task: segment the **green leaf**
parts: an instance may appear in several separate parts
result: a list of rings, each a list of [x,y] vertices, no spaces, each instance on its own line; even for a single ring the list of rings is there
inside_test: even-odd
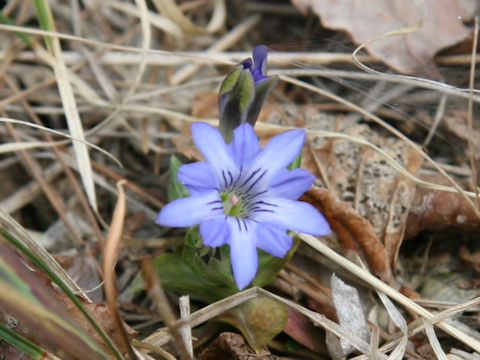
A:
[[[199,232],[199,228],[198,226],[194,226],[189,228],[186,234],[186,240],[185,242],[186,246],[196,249],[200,248],[204,245],[203,244],[201,236]]]
[[[284,329],[288,319],[288,312],[285,306],[268,298],[260,297],[249,300],[230,310],[215,319],[229,324],[239,329],[251,347],[258,353],[276,336]]]
[[[302,152],[299,153],[299,154],[288,167],[288,169],[292,170],[298,168],[300,168],[301,164],[302,156]]]
[[[170,169],[170,183],[168,187],[168,197],[169,201],[173,201],[173,200],[189,196],[190,195],[186,187],[179,181],[177,176],[179,167],[183,164],[175,155],[170,158],[169,171]]]
[[[259,249],[259,269],[256,276],[252,282],[251,286],[263,287],[275,278],[279,272],[291,258],[297,249],[301,241],[295,236],[293,245],[285,257],[281,258],[275,257]]]
[[[226,297],[238,292],[238,291],[232,279],[230,283],[226,282],[224,274],[216,274],[214,270],[207,265],[198,255],[194,257],[193,263],[186,263],[181,254],[177,253],[163,254],[153,259],[152,263],[159,279],[163,287],[181,294],[187,294],[196,299],[210,303]]]

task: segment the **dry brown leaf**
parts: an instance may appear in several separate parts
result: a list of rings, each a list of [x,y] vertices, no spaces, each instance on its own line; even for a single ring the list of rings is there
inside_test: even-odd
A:
[[[89,303],[84,302],[84,305],[99,325],[105,332],[116,346],[124,353],[127,351],[115,326],[106,305],[105,304]],[[77,323],[95,339],[97,343],[101,345],[107,352],[108,350],[104,344],[103,340],[93,328],[80,311],[63,293],[57,292],[57,298],[64,303],[65,306]],[[129,339],[132,339],[139,333],[122,321],[124,327],[128,335]]]
[[[316,352],[317,353],[326,355],[327,351],[325,347],[325,337],[324,332],[314,325],[306,316],[291,308],[287,308],[289,314],[287,323],[284,329],[284,332],[301,344]]]
[[[442,231],[448,228],[453,229],[460,230],[471,233],[480,233],[480,221],[464,198],[459,193],[451,193],[418,187],[408,215],[405,236],[410,239],[423,231]],[[432,182],[441,184],[443,180],[438,177],[434,178],[430,177],[425,180]]]
[[[344,139],[329,139],[313,136],[309,136],[311,152],[304,152],[304,165],[322,180],[326,187],[331,191],[342,201],[349,203],[360,217],[366,219],[373,229],[377,237],[386,249],[387,262],[395,268],[397,253],[402,241],[409,206],[415,193],[415,185],[408,181],[387,163],[381,155],[354,142]],[[320,112],[313,106],[302,108],[300,115],[310,129],[318,129],[337,132],[368,141],[377,146],[387,153],[401,165],[413,174],[417,174],[422,162],[420,155],[402,141],[398,139],[389,137],[380,137],[366,124],[362,124],[351,118],[328,116]]]
[[[201,356],[201,360],[212,360],[216,359],[233,360],[275,360],[279,359],[277,356],[273,355],[266,348],[257,353],[254,352],[246,343],[244,338],[238,334],[230,332],[224,332],[219,335],[203,352]]]
[[[373,272],[386,282],[391,282],[391,270],[385,247],[379,240],[372,226],[366,219],[362,217],[347,203],[340,200],[331,192],[325,189],[314,187],[302,196],[301,200],[307,201],[315,206],[324,214],[332,228],[338,237],[343,247],[346,248],[360,249],[364,254]]]
[[[471,32],[461,21],[471,19],[475,14],[478,4],[477,0],[462,0],[458,1],[444,0],[423,0],[427,11],[427,16],[420,30],[403,35],[390,36],[370,43],[366,47],[371,54],[377,57],[396,70],[408,74],[424,75],[438,79],[439,75],[433,60],[434,55],[441,49],[457,44],[469,36]],[[347,31],[351,36],[356,44],[362,44],[375,37],[383,35],[391,31],[415,24],[421,20],[420,12],[413,1],[397,0],[291,0],[301,10],[306,11],[309,7],[320,17],[324,27]]]
[[[468,143],[469,139],[469,134],[471,134],[472,144],[473,149],[480,149],[480,130],[476,127],[469,129],[467,122],[467,111],[462,109],[463,110],[452,110],[447,112],[444,118],[444,123],[446,130],[449,135],[452,134],[464,143]],[[476,160],[480,160],[480,151],[474,151],[473,155]]]

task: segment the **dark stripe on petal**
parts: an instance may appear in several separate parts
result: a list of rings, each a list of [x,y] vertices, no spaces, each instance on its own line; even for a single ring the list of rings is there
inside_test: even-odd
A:
[[[268,190],[265,190],[258,192],[252,195],[248,195],[252,198],[253,198],[263,194],[267,192],[268,192]]]
[[[252,172],[250,176],[246,179],[242,185],[239,185],[242,187],[246,185],[261,169],[261,168],[258,169]]]
[[[227,187],[227,180],[225,174],[225,173],[222,169],[222,175],[224,182],[224,187]]]
[[[269,203],[265,201],[261,200],[255,202],[251,205],[263,205],[267,206],[278,207],[278,205],[276,204]]]
[[[237,223],[239,231],[241,231],[241,224],[239,218],[235,217],[235,219]]]
[[[254,187],[267,172],[267,170],[265,170],[250,186],[247,190],[247,193]]]

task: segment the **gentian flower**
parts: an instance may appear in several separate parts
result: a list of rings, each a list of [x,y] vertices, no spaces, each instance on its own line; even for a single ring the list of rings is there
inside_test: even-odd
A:
[[[234,67],[224,80],[219,91],[220,129],[228,144],[231,140],[233,130],[239,125],[247,122],[254,126],[266,97],[275,84],[279,81],[277,76],[271,77],[266,76],[266,66],[268,50],[266,46],[260,45],[253,48],[253,62],[251,58],[243,60],[241,63]]]
[[[258,264],[257,247],[276,257],[284,257],[294,242],[287,233],[287,229],[317,235],[326,235],[332,230],[322,214],[310,204],[295,200],[313,185],[314,177],[309,171],[302,169],[287,170],[287,166],[294,160],[301,151],[305,138],[305,131],[301,129],[290,130],[276,136],[262,149],[252,126],[246,122],[233,130],[233,141],[227,145],[219,130],[206,123],[199,122],[192,125],[192,133],[194,142],[206,160],[183,165],[179,168],[178,178],[190,192],[190,196],[178,199],[166,205],[161,211],[156,222],[160,225],[172,227],[186,227],[200,224],[199,228],[204,244],[211,247],[218,247],[227,243],[230,248],[230,255],[234,279],[239,289],[246,287],[256,275]]]

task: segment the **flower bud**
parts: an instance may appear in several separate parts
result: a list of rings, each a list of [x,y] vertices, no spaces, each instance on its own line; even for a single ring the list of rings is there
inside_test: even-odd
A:
[[[271,77],[265,76],[266,70],[267,50],[266,46],[261,45],[253,48],[253,60],[250,58],[244,60],[232,69],[226,77],[221,85],[219,93],[220,129],[227,143],[229,143],[232,139],[233,130],[239,125],[247,122],[254,126],[266,97],[278,80],[277,76]]]

